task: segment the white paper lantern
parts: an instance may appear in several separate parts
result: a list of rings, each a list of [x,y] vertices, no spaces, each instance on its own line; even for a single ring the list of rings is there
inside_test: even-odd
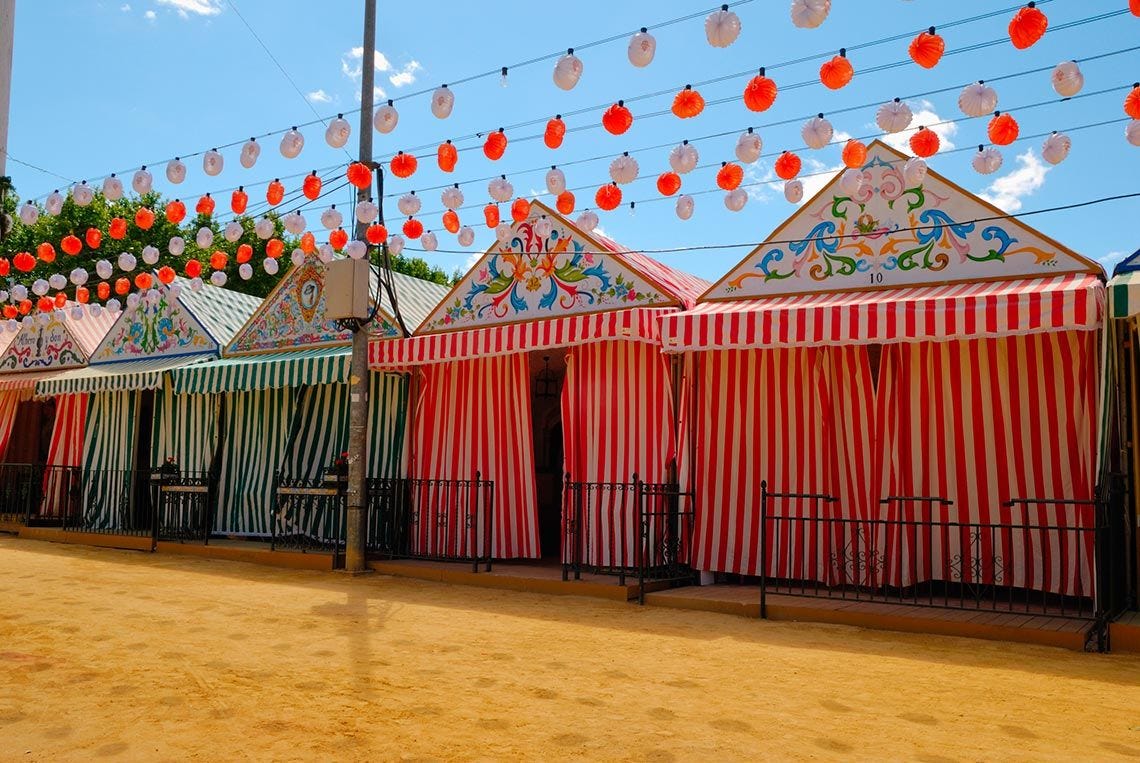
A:
[[[228,278],[225,272],[220,270],[218,271],[214,271],[210,276],[210,283],[217,287],[222,287],[227,283]]]
[[[239,162],[243,168],[250,169],[255,165],[260,155],[261,149],[255,138],[251,137],[248,141],[244,143],[239,156]]]
[[[97,276],[102,280],[107,280],[113,275],[113,265],[107,260],[103,259],[96,262],[95,267]]]
[[[352,259],[363,259],[367,254],[368,248],[366,243],[362,241],[354,239],[347,244],[345,248],[345,252],[348,257]]]
[[[720,9],[712,12],[705,20],[705,30],[708,43],[714,47],[721,48],[727,47],[737,40],[741,31],[741,22],[736,13],[728,9],[728,5],[723,5]]]
[[[379,214],[379,208],[372,200],[363,200],[358,202],[355,208],[355,216],[358,222],[362,224],[369,225],[377,219]]]
[[[118,255],[117,264],[119,269],[126,272],[130,272],[134,270],[137,264],[136,258],[131,253],[123,252]]]
[[[106,302],[105,308],[107,312],[113,315],[116,315],[120,313],[122,309],[122,303],[116,298],[112,298]]]
[[[805,143],[809,148],[817,150],[822,148],[829,144],[834,134],[834,130],[831,124],[821,113],[805,122],[801,130],[801,135]]]
[[[566,189],[566,179],[563,171],[553,166],[546,174],[545,179],[546,187],[549,193],[556,196],[562,194]]]
[[[180,184],[185,181],[187,170],[186,165],[177,157],[168,162],[165,172],[168,182],[175,184]]]
[[[174,300],[178,299],[183,288],[181,284],[176,282],[166,286],[166,292],[171,300]]]
[[[34,281],[32,285],[31,290],[34,295],[42,297],[49,291],[49,284],[45,279],[39,278]]]
[[[139,294],[135,293],[129,293],[126,298],[126,306],[128,309],[132,309],[136,308],[141,300]]]
[[[376,110],[373,121],[374,127],[377,131],[383,134],[389,134],[396,128],[400,115],[390,99],[387,103]]]
[[[70,282],[77,286],[82,286],[89,280],[89,274],[84,268],[76,268],[71,271],[69,278]]]
[[[748,199],[747,192],[742,188],[737,188],[726,193],[724,199],[725,206],[729,211],[738,212],[742,210],[746,204]]]
[[[329,208],[323,211],[320,218],[322,226],[330,231],[342,227],[343,221],[343,215],[336,209],[335,205],[331,205]]]
[[[189,283],[192,292],[199,292],[204,287],[204,283],[203,279],[199,276],[192,279]]]
[[[58,291],[64,289],[67,284],[67,279],[62,273],[55,273],[50,276],[48,280],[49,285],[53,290]]]
[[[996,172],[1001,166],[1003,162],[1003,158],[1001,153],[996,147],[989,147],[979,146],[979,151],[973,155],[972,162],[973,168],[980,174],[987,175]]]
[[[851,168],[847,168],[840,174],[838,182],[838,187],[842,195],[849,197],[853,197],[857,195],[863,183],[863,174],[861,170]]]
[[[93,201],[94,193],[92,188],[86,184],[86,180],[73,186],[71,193],[72,198],[76,205],[82,207],[86,207]]]
[[[391,254],[398,256],[403,250],[405,245],[405,241],[402,235],[398,234],[394,234],[389,237],[388,244],[388,248]]]
[[[28,298],[28,291],[26,287],[21,284],[16,284],[11,289],[11,299],[15,302],[22,302]],[[104,279],[110,276],[110,270],[108,270],[108,276],[105,276]],[[107,262],[108,268],[110,268],[110,264]]]
[[[240,278],[244,280],[250,280],[253,274],[253,270],[251,264],[247,262],[239,265],[238,272]]]
[[[153,265],[157,263],[161,254],[158,249],[150,244],[142,248],[141,255],[144,262],[149,265]]]
[[[9,293],[6,290],[0,289],[0,303],[7,301],[9,297]]]
[[[810,29],[819,27],[826,19],[830,11],[831,0],[792,0],[790,11],[791,20],[796,27]]]
[[[330,121],[325,133],[326,142],[330,147],[339,149],[344,147],[347,143],[351,135],[351,128],[349,122],[343,118],[343,114],[338,114],[336,118]]]
[[[459,231],[457,237],[458,243],[463,247],[470,247],[474,242],[475,234],[473,229],[469,226],[462,226]]]
[[[1051,135],[1047,136],[1042,146],[1042,158],[1051,165],[1056,165],[1064,161],[1067,157],[1071,148],[1071,139],[1066,134],[1054,131]]]
[[[534,224],[534,232],[542,239],[547,239],[553,231],[553,223],[550,218],[543,214]]]
[[[279,264],[276,259],[267,257],[263,261],[263,268],[266,273],[270,275],[276,275],[279,270]]]
[[[599,223],[599,219],[597,214],[591,210],[584,210],[577,218],[575,222],[576,226],[583,231],[588,233],[594,231],[597,227]]]
[[[514,193],[513,185],[503,175],[490,181],[488,185],[488,193],[496,202],[503,203],[508,201],[513,197]]]
[[[70,317],[72,320],[79,321],[83,320],[86,315],[86,309],[81,305],[76,305],[70,309]]]
[[[121,199],[123,195],[123,189],[122,182],[113,174],[105,179],[103,183],[102,189],[104,197],[109,201],[115,201]]]
[[[35,205],[30,202],[25,202],[19,209],[18,215],[22,223],[27,226],[35,225],[39,218],[39,212]]]
[[[495,229],[496,241],[501,244],[506,244],[510,242],[514,234],[511,224],[502,221]]]
[[[1069,98],[1080,92],[1084,84],[1084,77],[1077,63],[1073,61],[1068,61],[1058,64],[1053,70],[1051,76],[1051,82],[1055,91],[1064,98]]]
[[[235,221],[233,221],[227,224],[223,232],[223,235],[226,241],[233,243],[239,240],[243,234],[244,230],[241,224]]]
[[[457,185],[444,189],[441,193],[441,202],[446,209],[455,210],[462,206],[464,202],[464,195]]]
[[[304,264],[306,256],[303,250],[299,248],[295,248],[291,254],[290,260],[294,266],[300,266]]]
[[[327,264],[333,260],[335,256],[335,251],[331,245],[332,244],[324,243],[317,248],[317,256],[320,261]]]
[[[255,234],[262,240],[267,240],[273,237],[276,231],[274,221],[268,217],[262,217],[255,225]]]
[[[990,114],[997,108],[998,96],[995,90],[981,81],[965,86],[959,96],[958,103],[960,110],[968,117],[979,117]]]
[[[784,195],[786,200],[790,203],[797,204],[802,201],[804,193],[802,181],[798,179],[785,181],[784,188]]]
[[[203,159],[203,170],[207,176],[216,176],[221,173],[224,168],[224,157],[215,149],[211,149],[204,154]]]
[[[168,251],[176,257],[182,255],[185,249],[185,240],[179,236],[173,236],[168,243]]]
[[[136,193],[142,195],[150,192],[153,187],[153,176],[144,166],[134,173],[132,180],[132,187]]]
[[[692,217],[695,207],[695,202],[692,196],[683,193],[677,200],[675,206],[675,212],[677,217],[682,220],[688,220]]]
[[[763,145],[762,139],[749,128],[749,130],[741,134],[738,139],[735,149],[735,155],[740,162],[748,164],[756,162],[761,156]]]
[[[52,216],[57,216],[61,213],[64,200],[62,195],[57,189],[49,195],[45,201],[44,206],[46,213]]]
[[[634,181],[637,177],[639,173],[639,166],[637,161],[627,153],[624,153],[612,161],[609,170],[610,177],[615,183],[622,184],[626,184]]]
[[[573,54],[573,50],[571,49],[558,60],[553,71],[553,78],[556,85],[563,90],[572,90],[577,84],[583,71],[583,62]]]
[[[685,174],[693,170],[696,166],[699,160],[699,154],[695,147],[691,145],[688,141],[684,141],[672,149],[669,156],[669,163],[671,168],[679,174]]]
[[[304,146],[304,136],[294,127],[283,135],[280,145],[280,152],[282,156],[288,159],[294,159],[300,154]]]
[[[449,117],[452,111],[454,103],[454,94],[445,84],[435,90],[432,96],[430,109],[433,115],[440,119],[445,119]]]
[[[887,133],[898,133],[908,128],[913,119],[913,113],[908,104],[897,98],[880,106],[876,114],[876,122],[880,129]]]
[[[1140,120],[1133,120],[1126,126],[1125,133],[1126,140],[1133,146],[1140,146]]]
[[[438,247],[438,242],[436,234],[430,230],[421,235],[420,240],[422,248],[426,251],[430,252],[435,251]]]
[[[905,162],[903,166],[903,174],[904,180],[908,188],[920,186],[925,179],[928,169],[926,162],[922,158],[914,157]]]
[[[632,65],[639,68],[648,66],[655,56],[656,42],[655,38],[644,27],[631,37],[628,47],[627,56]]]
[[[103,313],[104,309],[101,305],[97,304],[92,304],[88,306],[88,312],[89,316],[96,319],[100,317]]]
[[[422,206],[421,199],[413,192],[402,195],[398,200],[397,206],[402,215],[409,216],[413,216],[418,213]]]
[[[282,219],[284,227],[288,232],[294,235],[299,235],[303,233],[307,227],[307,223],[303,215],[298,210],[285,215]]]
[[[208,249],[213,245],[214,237],[214,232],[209,228],[204,226],[199,229],[196,235],[195,240],[198,247],[202,249]]]

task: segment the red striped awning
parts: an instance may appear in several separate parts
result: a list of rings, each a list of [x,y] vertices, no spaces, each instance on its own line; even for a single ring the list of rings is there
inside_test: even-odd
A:
[[[661,337],[666,352],[720,349],[900,342],[1002,336],[1061,330],[1091,330],[1100,326],[1105,308],[1105,286],[1094,274],[1072,274],[1063,276],[980,283],[964,283],[861,292],[807,294],[745,301],[703,303],[689,311],[667,314],[662,318]]]
[[[674,312],[674,308],[633,308],[623,310],[573,316],[395,339],[375,339],[369,344],[369,364],[372,369],[395,368],[471,358],[494,356],[617,339],[655,343],[660,341],[659,322],[662,317]]]

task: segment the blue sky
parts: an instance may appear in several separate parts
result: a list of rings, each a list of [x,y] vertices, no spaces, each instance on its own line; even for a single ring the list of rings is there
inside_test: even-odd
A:
[[[510,69],[506,88],[497,75],[453,87],[457,105],[447,121],[430,115],[428,94],[408,94],[549,53],[708,9],[708,2],[465,3],[422,0],[413,4],[380,2],[376,84],[400,109],[400,125],[389,136],[373,132],[376,157],[386,159],[397,151],[658,91],[670,94],[631,103],[635,125],[621,137],[596,129],[568,134],[562,149],[550,151],[538,140],[516,140],[541,133],[541,126],[518,128],[503,160],[490,163],[479,150],[462,153],[457,171],[446,176],[428,159],[410,180],[390,180],[393,193],[459,182],[469,204],[487,201],[486,177],[505,172],[520,195],[544,189],[543,173],[522,171],[603,155],[607,158],[566,168],[570,188],[607,183],[609,158],[630,150],[728,131],[729,136],[695,140],[703,165],[731,158],[738,131],[756,125],[768,151],[801,147],[800,127],[804,117],[1114,51],[1140,44],[1140,20],[1130,14],[1058,31],[1059,25],[1126,7],[1124,0],[1053,0],[1042,4],[1052,28],[1041,42],[1022,52],[1007,44],[948,57],[932,71],[912,65],[860,75],[859,71],[906,58],[906,39],[852,52],[856,75],[850,86],[834,92],[816,84],[784,91],[766,114],[750,113],[739,100],[709,107],[696,119],[639,116],[666,109],[680,86],[916,30],[1016,4],[968,1],[954,4],[899,0],[840,0],[820,29],[794,29],[784,0],[755,0],[734,6],[744,24],[740,40],[723,50],[706,43],[702,16],[656,30],[657,58],[645,69],[628,64],[625,39],[578,51],[586,67],[580,85],[566,93],[551,82],[552,60]],[[203,192],[246,184],[252,199],[262,199],[266,182],[346,160],[344,153],[326,146],[320,124],[305,128],[306,148],[297,160],[284,160],[277,151],[277,138],[265,140],[258,165],[242,169],[236,147],[225,150],[226,170],[216,178],[203,175],[200,158],[188,159],[189,177],[183,185],[171,188],[162,173],[166,160],[315,119],[359,106],[361,2],[349,0],[74,0],[53,3],[18,0],[9,155],[70,179],[100,180],[109,172],[151,163],[159,190],[191,200]],[[1071,132],[1074,147],[1067,161],[1053,168],[1040,160],[1040,139],[1003,148],[1005,163],[997,174],[983,178],[970,168],[970,150],[932,158],[930,166],[971,191],[984,193],[1007,211],[1025,211],[1136,190],[1140,150],[1125,142],[1123,123]],[[625,198],[643,203],[601,215],[601,229],[627,246],[645,248],[759,242],[794,210],[776,185],[755,187],[743,212],[726,211],[719,192],[696,195],[696,212],[688,222],[676,219],[672,201],[656,201],[655,177],[667,168],[668,148],[636,153],[642,176],[625,190]],[[1140,51],[1084,63],[1085,92],[1118,87],[1110,93],[1063,103],[1053,92],[1047,71],[996,83],[1001,107],[1012,110],[1026,135],[1120,118],[1127,85],[1140,78]],[[1108,266],[1140,245],[1134,224],[1140,203],[1131,200],[1028,218],[1027,223]],[[660,259],[710,279],[721,276],[748,251],[741,248],[657,255]],[[943,30],[948,50],[1005,36],[1009,14]],[[66,184],[54,177],[9,160],[8,171],[23,197],[38,197]],[[911,101],[917,123],[962,117],[953,91]],[[945,142],[964,148],[985,142],[985,118],[939,127]],[[837,130],[861,137],[875,134],[873,106],[830,118]],[[439,190],[423,192],[425,226],[439,231],[441,249],[460,248],[439,223]],[[822,58],[768,71],[782,85],[816,79]],[[740,94],[747,75],[699,88],[708,101]],[[837,147],[802,154],[809,172],[838,166]],[[476,208],[460,215],[479,234],[471,253],[482,251],[492,240]],[[685,175],[686,192],[715,189],[715,168]],[[236,12],[255,29],[295,82],[299,93],[253,37]],[[438,253],[427,257],[450,270],[465,265],[471,255]],[[746,183],[771,178],[770,159],[748,167]],[[598,110],[566,119],[570,128],[600,122]],[[580,207],[593,204],[590,190],[577,193]],[[390,221],[399,217],[393,198],[385,204]],[[1031,110],[1015,108],[1044,101],[1054,102]]]

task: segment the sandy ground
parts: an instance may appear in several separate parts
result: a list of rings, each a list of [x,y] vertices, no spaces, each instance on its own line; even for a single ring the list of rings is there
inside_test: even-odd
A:
[[[235,563],[85,548],[0,538],[0,760],[118,759],[565,759],[703,760],[813,758],[872,759],[1098,759],[1140,755],[1140,659],[957,639],[883,633],[840,627],[762,622],[719,615],[442,585],[376,576],[352,579],[328,573],[283,571]]]

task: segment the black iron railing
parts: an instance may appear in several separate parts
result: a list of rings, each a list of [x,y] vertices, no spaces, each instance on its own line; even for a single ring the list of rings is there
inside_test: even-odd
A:
[[[212,499],[216,485],[209,472],[201,471],[182,472],[167,469],[154,471],[151,482],[157,494],[157,509],[154,515],[153,530],[155,541],[194,542],[208,543],[213,522]]]
[[[345,544],[346,514],[346,476],[332,471],[315,479],[286,477],[279,474],[275,477],[274,493],[275,503],[270,517],[271,535],[271,549],[283,549],[320,552],[334,552],[334,568],[338,568]]]
[[[60,526],[82,513],[82,468],[75,466],[35,466],[33,473],[33,488],[39,495],[34,501],[27,522],[30,526]]]
[[[79,509],[64,516],[61,526],[65,531],[147,537],[152,535],[154,510],[158,494],[151,482],[151,470],[82,469],[81,473]]]
[[[406,558],[470,562],[475,573],[482,566],[489,572],[492,567],[494,520],[494,481],[482,479],[478,471],[473,480],[416,479],[406,478],[368,480],[367,548],[370,553],[386,558]]]
[[[639,588],[638,597],[640,605],[645,603],[646,584],[650,582],[667,582],[685,585],[693,582],[695,575],[690,563],[695,516],[695,500],[692,492],[682,491],[677,484],[638,482],[638,549],[637,564]]]
[[[38,508],[41,498],[43,477],[42,468],[29,464],[0,464],[0,522],[26,525],[33,514]]]

